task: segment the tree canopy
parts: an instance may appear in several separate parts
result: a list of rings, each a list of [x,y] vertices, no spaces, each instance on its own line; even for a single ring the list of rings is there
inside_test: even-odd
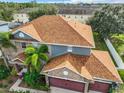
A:
[[[8,8],[3,8],[0,12],[0,19],[4,20],[5,21],[12,21],[13,19],[13,15],[12,17],[13,13],[13,10],[7,9]]]
[[[33,11],[29,12],[30,21],[31,20],[36,19],[36,18],[41,16],[44,15],[56,15],[58,11],[57,7],[53,5],[45,4],[46,5],[41,5],[38,10]]]
[[[98,11],[96,11],[93,17],[89,19],[90,20],[86,23],[90,24],[93,30],[94,31],[98,32],[103,38],[107,38],[112,35],[116,33],[116,34],[119,33],[124,33],[124,6],[122,5],[117,5],[119,6],[115,5],[105,5],[103,8]]]

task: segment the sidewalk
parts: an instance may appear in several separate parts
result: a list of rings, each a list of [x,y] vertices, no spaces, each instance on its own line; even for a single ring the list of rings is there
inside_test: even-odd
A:
[[[117,65],[118,66],[117,69],[124,69],[124,63],[120,56],[119,55],[112,44],[109,39],[106,39],[105,42],[111,54]]]

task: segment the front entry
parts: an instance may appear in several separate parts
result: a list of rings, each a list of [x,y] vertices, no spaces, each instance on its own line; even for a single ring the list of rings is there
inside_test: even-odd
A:
[[[54,92],[51,93],[57,93],[55,91],[58,90],[60,91],[58,93],[60,93],[61,90],[61,93],[79,93],[83,93],[84,91],[85,84],[83,83],[73,81],[61,79],[55,78],[51,78],[50,76],[49,81],[49,82],[51,89],[51,91],[54,91]],[[65,91],[66,91],[67,92],[65,92]]]

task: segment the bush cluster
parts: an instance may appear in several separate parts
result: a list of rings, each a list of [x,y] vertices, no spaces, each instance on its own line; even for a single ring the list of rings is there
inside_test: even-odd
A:
[[[50,88],[49,87],[48,84],[47,86],[44,80],[44,77],[37,72],[31,72],[29,73],[28,71],[26,74],[25,72],[24,78],[24,82],[29,86],[32,88],[36,89],[40,89],[46,91]],[[43,80],[43,81],[42,82],[42,80]]]
[[[0,80],[2,80],[6,78],[10,75],[10,71],[8,70],[6,66],[2,65],[0,65]]]

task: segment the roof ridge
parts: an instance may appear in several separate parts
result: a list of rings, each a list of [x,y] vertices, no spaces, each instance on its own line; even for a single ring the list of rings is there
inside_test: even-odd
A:
[[[75,29],[77,27],[73,28],[73,26],[68,23],[80,36],[84,38],[82,39],[85,39],[88,43],[92,45],[91,42],[90,42],[81,34],[80,33],[80,32]],[[75,23],[79,23],[77,24],[81,23],[77,21],[76,20]],[[73,22],[75,21],[69,21],[69,22]],[[83,23],[83,25],[84,25],[84,24]]]
[[[83,37],[83,36],[78,33],[71,25],[67,22],[66,21],[62,16],[59,16],[63,21],[64,22],[76,32],[77,32],[77,33],[80,37],[81,35],[81,39],[82,38],[86,41],[89,43],[87,44],[93,45],[88,41]]]
[[[42,41],[43,43],[43,41],[39,32],[36,28],[35,24],[34,26],[34,21],[35,21],[45,16],[44,14],[43,16],[41,16],[31,21],[31,23],[34,27],[37,33]]]

